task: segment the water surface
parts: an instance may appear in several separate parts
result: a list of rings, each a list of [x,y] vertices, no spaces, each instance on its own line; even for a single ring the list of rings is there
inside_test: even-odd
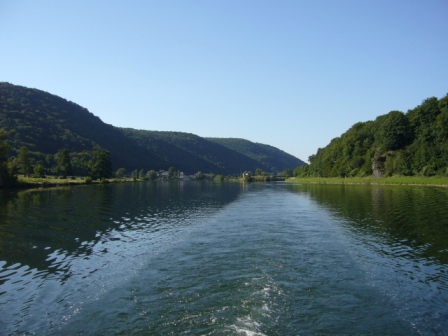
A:
[[[0,195],[0,329],[5,334],[81,334],[86,335],[117,334],[130,335],[282,335],[337,334],[444,335],[448,329],[447,257],[448,253],[448,191],[444,188],[426,187],[291,185],[281,184],[144,183],[81,187],[21,192],[2,191]]]

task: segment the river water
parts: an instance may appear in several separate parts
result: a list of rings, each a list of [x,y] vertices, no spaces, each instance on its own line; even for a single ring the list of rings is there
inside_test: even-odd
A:
[[[190,182],[133,183],[28,191],[0,191],[0,335],[7,335],[309,335],[448,335],[448,189],[433,187],[315,185],[295,185],[282,183],[224,184]]]

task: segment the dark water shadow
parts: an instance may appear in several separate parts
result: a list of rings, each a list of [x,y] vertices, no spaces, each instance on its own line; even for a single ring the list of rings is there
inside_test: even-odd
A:
[[[163,226],[176,226],[189,225],[188,221],[176,220],[186,211],[192,216],[200,213],[202,208],[218,209],[236,200],[242,191],[240,184],[223,184],[188,182],[172,182],[149,183],[129,183],[105,185],[85,186],[19,191],[0,191],[0,264],[4,269],[25,266],[50,274],[55,273],[70,276],[69,268],[64,268],[58,260],[79,257],[88,258],[98,243],[122,239],[129,233],[141,231],[147,233],[152,231],[157,232],[168,228]],[[101,253],[108,253],[106,248]]]

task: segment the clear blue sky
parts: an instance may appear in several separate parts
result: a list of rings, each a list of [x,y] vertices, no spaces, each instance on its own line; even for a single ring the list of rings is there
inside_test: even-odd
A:
[[[272,145],[304,160],[359,121],[371,120],[392,110],[408,111],[430,96],[443,97],[448,91],[448,0],[415,1],[353,0],[266,1],[258,0],[96,1],[0,0],[0,81],[41,89],[78,103],[107,123],[117,126],[151,130],[188,132],[207,137],[235,137]]]

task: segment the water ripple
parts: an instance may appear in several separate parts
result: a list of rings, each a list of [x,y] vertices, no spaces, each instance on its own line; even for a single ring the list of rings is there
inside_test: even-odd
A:
[[[183,334],[264,335],[326,334],[442,334],[447,327],[447,300],[448,268],[443,261],[448,249],[443,237],[446,199],[438,192],[439,201],[429,197],[427,189],[357,188],[284,186],[276,184],[256,184],[228,187],[211,184],[134,184],[79,188],[75,191],[51,191],[21,196],[8,213],[2,227],[8,234],[1,237],[10,248],[4,250],[5,261],[0,261],[0,328],[10,334],[152,334],[175,335]],[[437,223],[431,214],[434,209],[438,212]]]

